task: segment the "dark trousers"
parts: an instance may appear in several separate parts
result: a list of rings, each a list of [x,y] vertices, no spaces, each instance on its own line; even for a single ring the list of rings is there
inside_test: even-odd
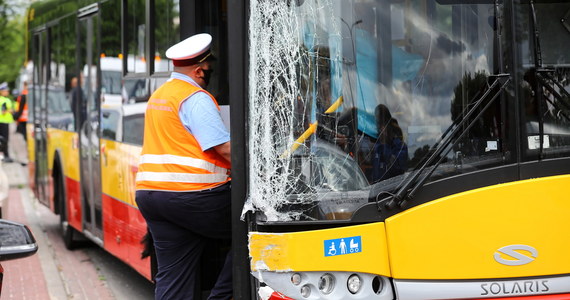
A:
[[[25,141],[27,141],[26,126],[26,122],[18,122],[16,130],[16,132],[22,134],[23,137]]]
[[[3,152],[5,158],[9,157],[8,149],[9,135],[9,123],[0,123],[0,135],[3,139],[0,143],[1,152]]]
[[[153,237],[158,267],[156,279],[155,299],[193,299],[197,289],[196,285],[201,255],[209,239],[231,240],[231,213],[230,182],[214,189],[196,192],[136,191],[136,201]],[[232,299],[232,265],[231,251],[227,255],[224,266],[208,299]]]

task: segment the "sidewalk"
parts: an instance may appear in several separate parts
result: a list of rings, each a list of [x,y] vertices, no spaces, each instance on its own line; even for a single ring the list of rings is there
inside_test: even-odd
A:
[[[28,168],[19,163],[23,161],[27,162],[26,146],[22,136],[12,130],[10,138],[10,153],[15,162],[1,164],[9,183],[8,199],[3,203],[2,218],[25,224],[30,228],[36,239],[39,249],[35,255],[25,258],[2,262],[4,273],[1,299],[9,299],[57,300],[62,299],[116,299],[86,252],[81,250],[69,251],[64,247],[59,230],[59,217],[37,201],[28,185]]]
[[[27,162],[25,144],[21,135],[17,134],[12,130],[11,132],[9,148],[11,156],[18,162],[8,163],[1,163],[0,166],[3,170],[8,182],[9,189],[8,198],[3,200],[2,207],[2,218],[28,225],[34,234],[39,246],[38,252],[34,255],[26,258],[2,262],[4,268],[4,272],[2,292],[2,299],[67,299],[64,293],[54,291],[52,296],[48,290],[48,283],[45,278],[54,278],[59,277],[57,269],[53,269],[42,267],[41,260],[46,258],[48,249],[41,235],[35,233],[42,230],[39,227],[31,225],[24,207],[25,203],[23,198],[32,197],[31,192],[28,187],[27,173],[27,169],[20,164],[19,161],[23,160]]]

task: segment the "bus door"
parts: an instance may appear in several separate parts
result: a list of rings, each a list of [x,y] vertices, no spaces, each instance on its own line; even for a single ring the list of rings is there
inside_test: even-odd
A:
[[[84,233],[94,241],[102,242],[102,207],[101,178],[99,129],[100,99],[98,40],[98,5],[94,4],[80,10],[79,19],[79,33],[77,42],[78,48],[78,64],[82,100],[79,108],[79,124],[78,131],[80,143],[80,171]]]
[[[47,61],[48,53],[47,30],[42,30],[34,35],[33,46],[36,50],[32,52],[33,58],[33,83],[30,88],[32,101],[30,106],[34,127],[33,141],[34,145],[35,165],[33,179],[35,183],[34,190],[39,201],[49,207],[49,177],[47,155],[47,134],[48,116],[46,88],[47,67],[48,67]]]

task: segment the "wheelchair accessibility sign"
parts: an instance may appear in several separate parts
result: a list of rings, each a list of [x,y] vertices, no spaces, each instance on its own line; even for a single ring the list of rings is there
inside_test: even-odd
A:
[[[324,249],[325,257],[332,256],[357,253],[362,251],[361,236],[356,236],[352,237],[348,237],[328,240],[324,240]]]

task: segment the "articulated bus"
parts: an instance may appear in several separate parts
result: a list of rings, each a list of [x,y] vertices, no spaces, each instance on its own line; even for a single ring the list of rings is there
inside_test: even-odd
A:
[[[213,34],[216,77],[209,89],[224,106],[232,136],[232,213],[235,299],[570,299],[570,123],[570,2],[558,0],[299,0],[189,1],[167,0],[48,0],[32,4],[28,14],[31,67],[29,140],[31,182],[38,198],[60,216],[65,240],[71,247],[79,234],[91,239],[150,279],[153,259],[139,257],[146,228],[133,200],[133,188],[142,133],[142,117],[148,96],[168,78],[172,65],[163,54],[170,45],[197,32]]]

